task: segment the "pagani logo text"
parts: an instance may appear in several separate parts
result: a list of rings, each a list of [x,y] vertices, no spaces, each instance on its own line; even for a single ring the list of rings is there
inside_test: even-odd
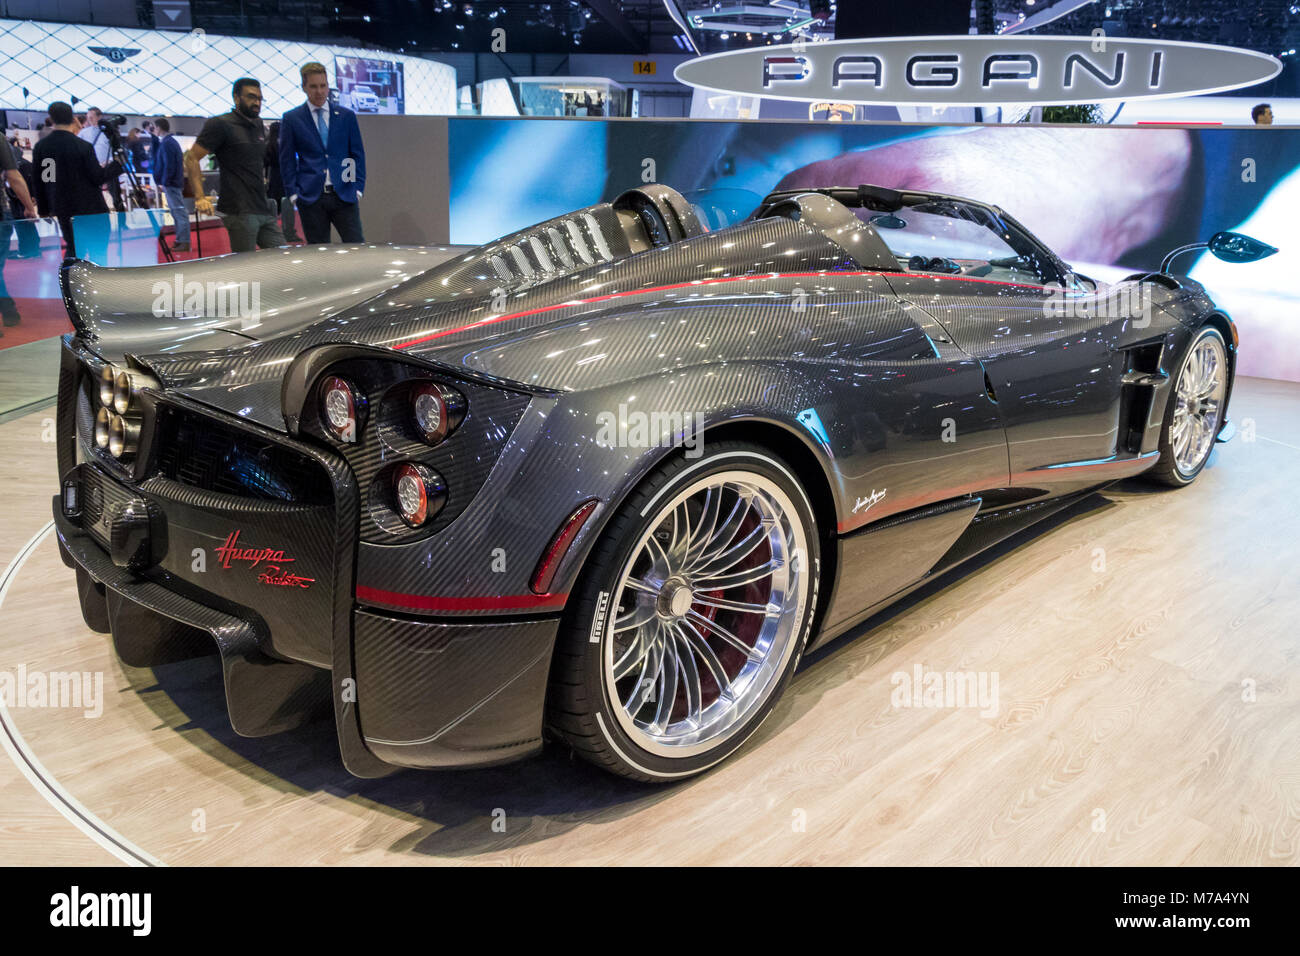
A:
[[[295,558],[286,556],[283,550],[268,548],[239,548],[240,531],[236,530],[228,535],[222,545],[215,549],[223,569],[230,569],[235,562],[245,563],[254,568],[265,562],[266,566],[258,576],[258,581],[272,586],[309,588],[315,579],[300,576],[284,570],[282,565],[294,562]]]
[[[1091,103],[1216,92],[1250,86],[1269,80],[1281,71],[1281,62],[1266,54],[1232,47],[1097,35],[1092,37],[1012,36],[905,37],[792,44],[735,51],[696,58],[677,66],[674,77],[686,85],[733,94],[819,103],[826,100],[844,104],[973,106],[1008,103]]]

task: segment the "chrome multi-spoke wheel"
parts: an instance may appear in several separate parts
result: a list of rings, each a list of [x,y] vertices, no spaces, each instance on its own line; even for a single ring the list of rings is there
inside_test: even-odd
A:
[[[724,741],[764,701],[792,653],[809,592],[806,533],[787,494],[769,479],[747,472],[725,472],[697,480],[660,507],[621,572],[610,605],[615,609],[603,638],[607,685],[619,704],[614,713],[625,730],[646,750],[672,756],[693,754]]]
[[[1225,340],[1217,328],[1208,324],[1199,330],[1183,353],[1167,404],[1160,439],[1161,458],[1149,474],[1152,479],[1177,487],[1191,483],[1204,467],[1209,458],[1224,423],[1224,411],[1231,380],[1231,367]]]
[[[1227,368],[1226,355],[1222,339],[1216,334],[1201,335],[1188,354],[1180,372],[1174,397],[1175,406],[1169,439],[1173,450],[1175,464],[1182,476],[1190,478],[1200,469],[1212,448],[1221,423],[1221,412],[1227,386]]]
[[[571,597],[553,667],[547,725],[579,754],[619,774],[646,781],[673,781],[701,772],[737,750],[771,712],[796,667],[811,630],[817,601],[821,540],[812,502],[789,466],[764,448],[737,440],[712,443],[700,461],[672,457],[653,470],[610,517],[589,555]]]

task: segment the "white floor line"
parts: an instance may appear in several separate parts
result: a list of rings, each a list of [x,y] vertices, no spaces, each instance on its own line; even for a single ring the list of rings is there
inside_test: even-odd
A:
[[[8,710],[0,698],[0,744],[14,764],[38,792],[70,822],[101,847],[130,866],[164,866],[163,862],[124,838],[85,807],[63,788],[38,760],[14,725]],[[11,583],[26,561],[55,526],[51,520],[19,552],[0,577],[0,610]]]
[[[1265,441],[1285,447],[1287,447],[1293,450],[1300,451],[1300,447],[1261,435],[1256,434],[1256,439]]]

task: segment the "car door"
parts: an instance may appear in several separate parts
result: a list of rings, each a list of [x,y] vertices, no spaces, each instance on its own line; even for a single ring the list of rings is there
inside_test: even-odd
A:
[[[946,328],[960,348],[983,364],[988,392],[997,404],[1006,430],[1012,486],[1055,484],[1081,477],[1072,468],[1086,469],[1115,459],[1119,451],[1121,388],[1129,357],[1117,348],[1120,333],[1133,318],[1119,289],[1072,280],[1068,289],[1033,281],[1021,282],[957,275],[941,275],[916,272],[889,277],[901,298],[924,309]]]

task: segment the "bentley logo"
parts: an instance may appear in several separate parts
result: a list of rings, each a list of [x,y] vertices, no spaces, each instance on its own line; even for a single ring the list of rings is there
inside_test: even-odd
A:
[[[882,489],[877,492],[874,488],[872,492],[869,496],[857,498],[853,511],[855,514],[863,510],[868,510],[886,496],[887,489]]]
[[[114,63],[121,63],[128,59],[137,55],[141,52],[141,48],[114,47],[94,46],[87,46],[91,52],[102,56]]]

